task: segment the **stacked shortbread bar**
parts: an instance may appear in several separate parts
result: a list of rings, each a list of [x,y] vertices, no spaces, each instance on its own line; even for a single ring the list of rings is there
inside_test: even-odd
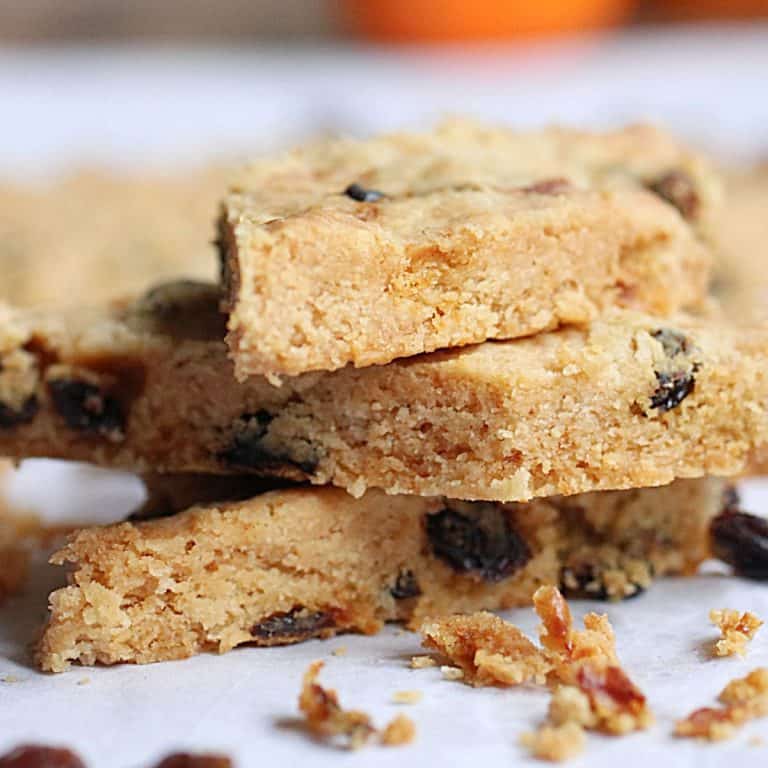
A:
[[[69,566],[69,585],[51,594],[51,616],[37,651],[41,668],[58,672],[70,663],[150,662],[246,644],[273,645],[349,631],[376,632],[386,620],[403,620],[413,627],[429,615],[526,605],[541,584],[554,584],[571,595],[614,600],[637,595],[658,575],[692,573],[713,551],[745,571],[733,542],[745,520],[723,478],[740,474],[768,440],[767,328],[729,325],[707,293],[721,201],[717,179],[704,161],[655,128],[633,127],[600,135],[555,128],[527,134],[455,120],[427,133],[324,142],[256,163],[237,174],[223,200],[218,222],[221,284],[179,281],[154,287],[141,297],[89,309],[6,309],[0,323],[0,453],[16,458],[55,457],[132,470],[146,476],[149,502],[127,522],[80,531],[53,559]]]

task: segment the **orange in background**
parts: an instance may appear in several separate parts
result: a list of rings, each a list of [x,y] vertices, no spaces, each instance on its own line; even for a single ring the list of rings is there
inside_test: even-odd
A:
[[[596,29],[616,25],[627,19],[637,5],[634,0],[341,0],[342,10],[352,29],[362,35],[374,41],[407,43],[424,42],[501,41]]]

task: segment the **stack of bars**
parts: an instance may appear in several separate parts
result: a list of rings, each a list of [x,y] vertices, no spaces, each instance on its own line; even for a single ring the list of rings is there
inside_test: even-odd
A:
[[[750,576],[765,566],[743,542],[751,520],[721,478],[743,474],[768,440],[767,328],[729,325],[708,293],[720,213],[720,184],[706,162],[654,128],[636,127],[599,135],[555,128],[526,134],[456,120],[423,134],[325,142],[251,164],[225,190],[218,225],[221,284],[180,281],[157,286],[140,298],[92,309],[4,310],[0,383],[0,454],[17,458],[45,456],[127,469],[145,476],[149,500],[128,522],[78,531],[53,560],[69,566],[69,585],[53,593],[37,656],[43,670],[60,671],[70,663],[152,662],[248,644],[273,645],[348,632],[374,633],[392,619],[417,627],[427,616],[526,605],[540,584],[557,584],[566,595],[619,600],[642,592],[656,575],[693,573],[713,553]]]

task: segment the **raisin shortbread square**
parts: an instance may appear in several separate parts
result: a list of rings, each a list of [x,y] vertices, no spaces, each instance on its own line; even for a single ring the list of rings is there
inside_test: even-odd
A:
[[[229,325],[228,340],[239,379],[256,374],[277,375],[388,363],[393,359],[495,339],[509,339],[589,320],[610,307],[623,306],[662,316],[700,303],[706,295],[709,275],[711,222],[718,208],[719,182],[704,161],[661,132],[645,125],[598,135],[557,128],[525,133],[456,120],[427,133],[389,135],[365,141],[326,141],[254,164],[242,173],[225,200],[219,234]]]

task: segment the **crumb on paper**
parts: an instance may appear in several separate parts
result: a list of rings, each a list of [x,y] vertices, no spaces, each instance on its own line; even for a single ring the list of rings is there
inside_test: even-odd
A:
[[[537,759],[555,762],[562,762],[570,759],[582,753],[586,745],[586,736],[583,728],[572,720],[559,725],[544,724],[537,731],[524,733],[520,737],[521,744],[530,750],[531,754]]]
[[[332,651],[332,655],[337,657],[341,657],[347,654],[348,650],[346,646],[339,646]]]
[[[497,685],[508,686],[530,683],[549,686],[552,691],[548,722],[536,732],[524,737],[534,755],[543,759],[562,760],[581,750],[584,743],[583,729],[618,735],[646,729],[655,721],[644,695],[621,668],[616,654],[614,633],[607,616],[589,613],[583,618],[584,630],[575,629],[569,606],[557,587],[543,586],[533,596],[534,607],[541,620],[539,631],[540,648],[527,638],[518,627],[488,612],[426,619],[421,629],[424,647],[437,652],[456,667],[440,667],[444,677],[454,676],[449,670],[456,669],[464,681],[475,686]]]
[[[541,651],[515,626],[488,612],[478,612],[470,615],[455,615],[426,620],[422,625],[421,630],[424,647],[435,651],[452,663],[447,669],[458,669],[457,673],[446,673],[446,667],[440,667],[445,679],[462,679],[474,686],[495,685],[516,685],[531,681],[543,682],[549,667]]]
[[[77,683],[78,686],[88,685],[91,681],[91,677],[83,677],[78,680]]]
[[[674,734],[680,737],[697,738],[712,741],[718,741],[732,737],[740,726],[750,720],[768,715],[768,668],[758,667],[745,677],[732,680],[721,692],[718,698],[721,706],[700,708],[676,723]]]
[[[720,657],[735,655],[745,657],[748,645],[764,622],[754,613],[748,611],[742,612],[731,609],[712,609],[709,613],[709,620],[721,631],[721,638],[715,643],[714,648],[715,655]]]
[[[11,684],[17,683],[21,681],[19,677],[9,674],[7,674],[0,677],[0,681],[4,683]]]
[[[314,736],[321,739],[332,739],[336,737],[343,737],[346,747],[353,749],[361,748],[375,732],[369,716],[365,713],[353,710],[344,710],[340,705],[337,694],[334,690],[325,689],[317,683],[317,678],[324,665],[323,661],[314,661],[305,672],[299,700],[299,707],[305,718],[307,726]]]
[[[423,696],[422,692],[418,690],[404,690],[402,691],[397,691],[393,693],[392,698],[393,703],[402,704],[414,704],[419,702]]]
[[[443,679],[448,680],[456,681],[464,679],[464,671],[460,668],[447,665],[440,666],[441,675]]]
[[[432,656],[424,655],[420,655],[411,657],[410,665],[412,669],[423,669],[437,666],[437,661]]]
[[[380,739],[383,746],[399,746],[408,744],[414,741],[416,734],[416,728],[414,723],[410,718],[403,714],[399,714],[386,725],[381,734]]]
[[[761,736],[755,735],[750,738],[748,742],[749,746],[756,747],[761,747],[765,745],[765,739]]]
[[[299,708],[304,715],[307,727],[316,738],[329,741],[340,738],[343,746],[353,750],[363,747],[376,735],[383,746],[397,746],[409,743],[415,738],[416,729],[414,723],[405,715],[398,715],[380,732],[373,726],[370,716],[364,712],[353,710],[344,710],[340,705],[336,691],[323,688],[317,681],[319,673],[325,664],[321,660],[311,663],[304,675],[299,701]]]

